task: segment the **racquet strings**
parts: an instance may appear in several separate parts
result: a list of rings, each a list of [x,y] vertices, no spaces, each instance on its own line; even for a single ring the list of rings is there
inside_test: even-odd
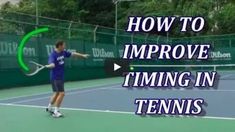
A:
[[[38,69],[41,67],[31,62],[28,62],[26,63],[28,67],[28,71],[25,71],[25,74],[29,74],[33,73]]]

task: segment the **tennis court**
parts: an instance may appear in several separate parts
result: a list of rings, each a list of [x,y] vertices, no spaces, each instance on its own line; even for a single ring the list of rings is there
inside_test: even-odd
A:
[[[235,58],[235,33],[233,27],[234,3],[230,1],[210,1],[202,0],[195,3],[191,1],[156,1],[120,0],[86,1],[82,0],[46,1],[40,1],[14,0],[22,2],[17,4],[8,2],[4,5],[0,1],[0,132],[7,132],[106,132],[220,132],[230,132],[235,130]],[[177,87],[166,87],[162,88],[144,87],[139,88],[129,87],[122,87],[125,77],[107,73],[106,64],[107,59],[119,61],[123,59],[124,47],[128,44],[144,45],[149,44],[160,45],[164,44],[171,45],[199,45],[210,44],[211,48],[208,52],[209,58],[205,60],[199,60],[195,58],[188,60],[185,53],[181,60],[170,60],[156,59],[157,53],[153,55],[153,60],[130,60],[130,64],[127,69],[131,72],[180,72],[188,71],[194,74],[198,71],[217,71],[219,75],[215,87],[193,87],[187,88]],[[70,58],[63,62],[65,70],[65,96],[60,110],[65,117],[55,118],[45,110],[50,104],[57,113],[60,105],[49,102],[52,92],[52,87],[50,83],[49,69],[45,68],[51,54],[55,49],[57,40],[61,40],[66,43],[66,51],[87,54],[89,58]],[[198,116],[160,115],[136,115],[137,106],[134,101],[139,98],[152,99],[201,99],[205,101],[202,114]],[[193,24],[187,25],[187,32],[178,29],[179,23],[173,23],[173,30],[156,32],[126,32],[129,16],[140,16],[140,15],[166,18],[173,15],[179,19],[185,16],[202,16],[205,20],[205,26],[203,32],[194,32],[190,30]],[[23,63],[30,68],[36,74],[26,74]],[[35,70],[29,66],[34,61]],[[42,29],[46,31],[37,32]],[[146,26],[151,24],[141,24]],[[191,80],[196,79],[192,76]],[[37,63],[41,65],[41,69]]]
[[[230,80],[222,80],[219,84],[218,89],[202,90],[195,89],[191,90],[174,90],[152,89],[130,89],[122,88],[121,85],[123,78],[117,77],[119,78],[113,78],[73,82],[66,83],[67,93],[62,107],[65,117],[58,119],[52,118],[45,110],[45,106],[47,105],[50,95],[50,85],[45,85],[33,87],[26,87],[19,89],[10,89],[2,90],[0,94],[0,110],[1,108],[0,117],[4,120],[1,120],[1,128],[4,132],[19,131],[59,131],[72,131],[74,130],[86,132],[95,131],[135,131],[139,132],[147,130],[150,131],[173,131],[177,130],[186,131],[200,131],[205,132],[210,131],[219,132],[234,129],[235,117],[235,108],[232,104],[235,99],[234,93],[235,91],[231,86],[235,86],[235,82]],[[204,116],[200,117],[154,116],[138,116],[134,114],[136,107],[134,103],[135,98],[142,98],[140,97],[155,98],[183,98],[185,97],[196,98],[200,97],[205,99],[208,105],[204,107],[206,112]]]

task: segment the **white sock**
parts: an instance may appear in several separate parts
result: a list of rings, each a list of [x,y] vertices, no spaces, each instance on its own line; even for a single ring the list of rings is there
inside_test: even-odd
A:
[[[52,108],[50,107],[52,106],[50,102],[48,105],[48,108]]]
[[[54,112],[58,112],[59,110],[59,108],[57,107],[55,107]]]

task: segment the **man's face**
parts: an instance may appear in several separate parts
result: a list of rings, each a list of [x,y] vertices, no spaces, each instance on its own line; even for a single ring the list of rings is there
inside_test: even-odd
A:
[[[61,44],[58,48],[59,51],[63,51],[66,47],[66,44],[64,42],[62,46]]]

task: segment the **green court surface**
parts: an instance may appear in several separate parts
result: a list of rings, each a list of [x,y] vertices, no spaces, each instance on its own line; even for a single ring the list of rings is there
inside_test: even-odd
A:
[[[63,118],[56,119],[51,117],[41,108],[33,108],[9,106],[0,106],[1,111],[0,114],[1,119],[0,124],[0,128],[2,132],[43,132],[41,131],[54,132],[78,131],[83,132],[128,132],[132,131],[139,132],[149,131],[172,132],[231,132],[235,127],[235,120],[221,120],[213,119],[195,118],[159,117],[141,117],[134,115],[103,112],[96,112],[69,110],[64,110],[64,112],[67,116]]]
[[[24,87],[20,87],[16,88],[6,89],[0,90],[0,100],[2,99],[14,97],[19,96],[25,96],[29,95],[36,94],[51,92],[51,85],[38,85],[36,86]],[[79,89],[101,86],[105,84],[114,84],[119,82],[123,79],[121,77],[118,77],[114,78],[98,79],[82,81],[74,82],[66,82],[65,85],[66,90],[77,89]]]
[[[41,106],[32,105],[2,104],[0,102],[0,131],[3,132],[60,132],[68,132],[72,131],[79,132],[129,132],[133,131],[136,132],[177,132],[230,132],[235,129],[235,121],[233,118],[229,119],[217,118],[207,118],[199,117],[201,118],[187,117],[158,117],[148,116],[144,117],[138,116],[133,113],[127,112],[110,111],[94,110],[74,108],[75,109],[64,108],[63,112],[66,116],[63,118],[52,118],[49,114],[45,112],[45,108]],[[44,85],[40,86],[8,89],[0,91],[0,98],[1,100],[14,97],[27,96],[32,95],[36,95],[42,93],[46,93],[50,92],[50,85]],[[101,86],[105,84],[116,84],[122,80],[122,78],[111,78],[107,79],[103,79],[84,81],[74,82],[70,82],[66,83],[66,89],[82,89]]]

